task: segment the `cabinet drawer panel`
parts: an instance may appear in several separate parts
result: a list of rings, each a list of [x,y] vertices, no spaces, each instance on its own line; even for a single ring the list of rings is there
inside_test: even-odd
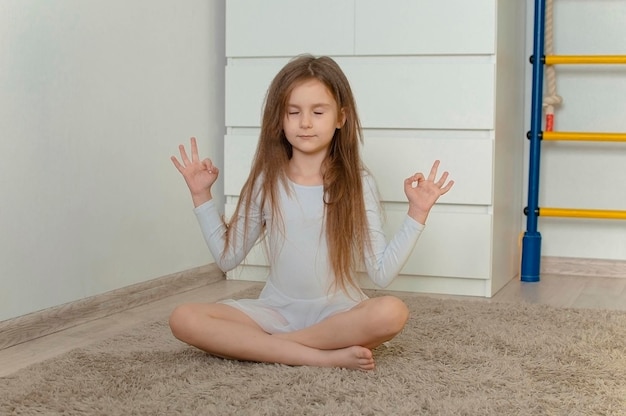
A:
[[[406,202],[403,186],[404,179],[416,172],[422,172],[427,175],[435,159],[441,160],[439,175],[446,170],[450,172],[450,177],[455,181],[455,185],[449,193],[441,197],[439,202],[449,204],[480,205],[491,205],[492,173],[492,141],[485,139],[424,139],[367,137],[363,149],[363,161],[375,177],[383,201],[394,202]],[[226,135],[224,139],[224,194],[229,195],[238,195],[248,175],[258,140],[257,136]]]
[[[491,216],[487,214],[470,214],[433,212],[429,217],[427,226],[424,230],[411,256],[400,274],[407,275],[432,276],[477,279],[488,279],[490,275],[491,249]],[[406,214],[406,210],[387,210],[385,232],[389,241],[404,219]],[[263,246],[259,244],[253,248],[246,259],[244,264],[256,266],[268,265],[267,258]],[[226,205],[227,216],[234,211],[234,206]]]
[[[492,130],[494,125],[494,67],[492,63],[433,63],[414,61],[391,62],[387,61],[338,59],[339,63],[350,81],[356,100],[363,127],[368,128],[462,129],[471,130]],[[263,101],[271,80],[288,60],[252,63],[248,62],[244,65],[228,65],[226,69],[226,126],[253,127],[260,125]]]
[[[224,139],[224,170],[223,174],[224,182],[224,191],[225,195],[235,196],[240,194],[241,189],[245,182],[250,172],[251,165],[258,141],[258,136],[248,136],[226,135]]]
[[[390,202],[407,202],[403,189],[403,179],[418,171],[427,175],[435,159],[441,160],[440,174],[445,170],[449,171],[455,182],[453,189],[441,198],[439,202],[449,204],[492,205],[492,180],[491,176],[492,160],[492,141],[485,139],[421,139],[366,137],[363,149],[363,160],[376,178],[382,200]],[[224,178],[225,195],[238,195],[248,175],[258,140],[258,136],[226,135],[224,142],[225,155]]]
[[[380,0],[360,0],[356,3],[355,18],[355,50],[357,55],[393,55],[422,54],[426,55],[475,54],[493,54],[495,49],[495,19],[496,9],[495,0],[420,0],[388,0],[382,8]]]
[[[284,0],[261,1],[229,0],[226,3],[226,57],[235,57],[292,56],[306,52],[315,54],[334,55],[351,55],[354,51],[354,0],[319,0],[315,2]]]
[[[449,193],[441,197],[438,202],[456,204],[492,205],[492,168],[493,142],[489,139],[428,139],[371,137],[366,136],[362,154],[364,162],[376,178],[382,201],[406,202],[403,186],[404,179],[416,172],[421,172],[427,177],[433,162],[438,158],[441,162],[437,178],[445,171],[450,172],[450,178],[455,181],[455,185]]]
[[[432,212],[429,216],[426,226],[412,254],[404,268],[402,274],[430,276],[461,277],[465,278],[486,279],[490,278],[491,260],[491,214],[481,214]],[[397,209],[391,210],[387,208],[386,213],[386,233],[389,239],[399,227],[406,214],[406,209]]]
[[[225,70],[225,126],[256,127],[261,125],[262,114],[264,99],[271,82],[281,68],[287,63],[289,59],[279,60],[247,62],[228,63]]]
[[[362,123],[365,128],[463,129],[494,129],[494,65],[490,62],[481,63],[455,62],[437,63],[408,59],[399,61],[387,60],[351,62],[340,62],[353,88]]]

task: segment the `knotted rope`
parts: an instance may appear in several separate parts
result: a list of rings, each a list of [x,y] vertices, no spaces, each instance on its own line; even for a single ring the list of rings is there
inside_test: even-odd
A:
[[[546,119],[545,131],[553,131],[554,109],[562,103],[562,97],[557,94],[556,87],[556,73],[554,65],[547,65],[545,69],[547,92],[543,99],[543,108],[545,109]],[[554,55],[553,34],[553,0],[547,0],[545,12],[544,50],[544,55]]]

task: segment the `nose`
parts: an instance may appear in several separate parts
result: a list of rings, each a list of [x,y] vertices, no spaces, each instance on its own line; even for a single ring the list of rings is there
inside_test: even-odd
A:
[[[305,112],[303,112],[300,119],[300,127],[305,129],[310,128],[312,127],[311,123],[311,119],[310,115]]]

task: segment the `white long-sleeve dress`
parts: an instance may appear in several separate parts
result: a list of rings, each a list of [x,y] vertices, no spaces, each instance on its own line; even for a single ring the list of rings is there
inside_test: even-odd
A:
[[[361,290],[354,288],[347,294],[333,285],[334,277],[329,260],[324,221],[323,186],[304,186],[289,181],[290,192],[282,188],[279,195],[283,224],[282,229],[274,224],[269,207],[260,207],[258,197],[250,208],[248,220],[248,239],[244,242],[243,234],[243,216],[237,223],[235,234],[236,247],[224,256],[226,228],[212,199],[194,209],[206,242],[218,266],[225,272],[240,264],[262,234],[265,223],[269,268],[269,272],[265,286],[257,299],[226,300],[222,302],[243,311],[269,333],[290,332],[313,325],[336,313],[349,310],[367,297]],[[407,215],[402,224],[391,240],[387,243],[382,227],[381,212],[376,185],[372,176],[364,172],[363,180],[364,196],[370,238],[372,242],[372,254],[366,251],[365,268],[371,280],[379,287],[385,287],[398,275],[412,251],[424,226]],[[240,215],[246,215],[242,208]]]

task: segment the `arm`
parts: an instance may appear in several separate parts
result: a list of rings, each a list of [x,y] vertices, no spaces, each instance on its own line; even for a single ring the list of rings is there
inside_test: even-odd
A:
[[[404,180],[405,193],[409,201],[409,210],[401,226],[388,243],[383,232],[378,194],[373,179],[369,176],[364,177],[364,193],[372,252],[366,254],[366,269],[371,280],[379,287],[387,287],[401,271],[413,250],[425,225],[430,210],[439,197],[447,192],[453,186],[453,181],[445,183],[449,174],[445,172],[439,180],[435,182],[439,161],[435,161],[427,180],[420,172]]]
[[[231,250],[226,250],[226,236],[227,228],[219,214],[216,206],[213,200],[210,200],[205,203],[193,209],[194,210],[206,243],[219,268],[223,271],[227,271],[231,270],[240,264],[255,244],[263,229],[263,216],[262,211],[255,205],[250,209],[247,226],[248,230],[244,238],[245,206],[242,206],[236,224],[232,226],[230,238],[235,247]]]
[[[371,176],[365,176],[363,184],[369,235],[372,252],[365,251],[365,265],[369,278],[379,287],[387,287],[401,271],[415,246],[424,227],[409,216],[405,217],[400,228],[388,243],[384,233],[382,221],[381,208],[375,183]]]
[[[179,146],[182,163],[173,155],[171,159],[176,168],[183,176],[190,191],[194,206],[194,210],[200,225],[206,243],[218,266],[224,271],[230,270],[238,265],[243,260],[258,238],[262,229],[262,211],[255,206],[251,207],[248,228],[247,238],[245,244],[243,240],[243,218],[237,222],[238,226],[232,232],[231,238],[236,244],[234,250],[226,251],[226,235],[227,229],[219,214],[211,193],[211,189],[219,175],[219,169],[213,165],[210,159],[199,160],[196,138],[191,137],[191,158],[190,160],[183,145]],[[246,213],[243,206],[240,213]],[[223,255],[227,252],[228,256]]]

